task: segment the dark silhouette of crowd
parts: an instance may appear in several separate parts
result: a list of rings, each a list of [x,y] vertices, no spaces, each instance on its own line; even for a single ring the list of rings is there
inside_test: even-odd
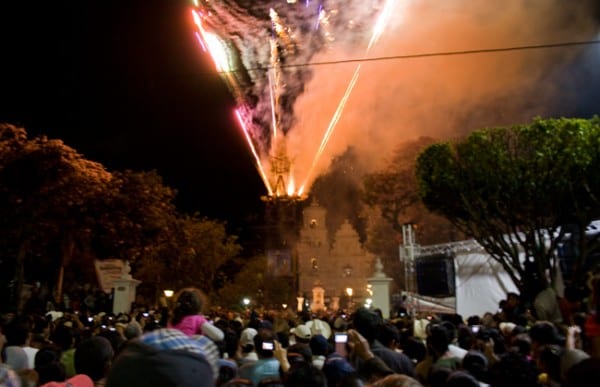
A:
[[[553,305],[551,298],[539,299],[531,305],[524,305],[517,293],[508,293],[497,311],[482,311],[482,315],[466,316],[411,309],[405,303],[401,312],[383,317],[380,310],[361,307],[351,311],[306,311],[249,309],[235,312],[216,307],[210,309],[202,292],[193,287],[181,289],[173,298],[171,307],[152,310],[137,306],[128,314],[113,315],[106,308],[104,296],[81,297],[67,309],[30,301],[20,314],[2,315],[0,342],[1,349],[0,386],[303,386],[376,386],[432,387],[475,386],[509,387],[560,386],[575,387],[595,385],[600,375],[600,302],[600,276],[593,276],[588,294],[568,289]]]

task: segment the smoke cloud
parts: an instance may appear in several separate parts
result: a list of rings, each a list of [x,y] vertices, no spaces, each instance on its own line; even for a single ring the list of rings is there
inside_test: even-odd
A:
[[[294,172],[299,180],[308,174],[324,134],[357,67],[361,63],[358,79],[312,177],[326,170],[332,158],[353,146],[363,162],[374,168],[381,167],[386,158],[400,143],[422,136],[445,138],[460,136],[479,128],[528,122],[535,116],[587,115],[600,113],[600,44],[595,44],[447,55],[453,52],[498,49],[599,39],[598,4],[594,1],[567,2],[560,0],[508,0],[498,3],[481,0],[419,1],[394,0],[387,24],[378,41],[367,51],[373,29],[386,4],[385,0],[298,1],[292,4],[287,1],[230,1],[206,2],[214,17],[212,26],[231,42],[245,71],[238,76],[242,99],[251,104],[254,122],[264,133],[258,137],[267,143],[271,119],[270,88],[265,69],[273,60],[268,40],[273,35],[273,18],[268,16],[270,8],[276,11],[287,35],[277,38],[282,81],[278,90],[281,128],[286,133],[288,154],[293,163]]]

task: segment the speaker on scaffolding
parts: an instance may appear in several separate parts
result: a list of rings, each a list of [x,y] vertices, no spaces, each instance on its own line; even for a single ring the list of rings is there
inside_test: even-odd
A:
[[[450,297],[455,296],[455,280],[454,257],[450,255],[441,253],[418,257],[415,264],[416,276],[418,291],[419,295],[434,297]]]

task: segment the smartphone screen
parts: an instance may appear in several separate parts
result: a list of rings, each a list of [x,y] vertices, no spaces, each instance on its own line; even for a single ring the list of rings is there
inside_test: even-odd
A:
[[[347,356],[347,351],[346,347],[348,339],[348,337],[347,333],[341,333],[337,332],[339,333],[335,333],[335,351],[342,356],[345,357]]]
[[[263,342],[262,345],[262,349],[265,350],[273,350],[274,348],[274,343],[272,342]]]
[[[335,342],[338,343],[346,343],[348,339],[347,333],[336,333],[335,336]]]

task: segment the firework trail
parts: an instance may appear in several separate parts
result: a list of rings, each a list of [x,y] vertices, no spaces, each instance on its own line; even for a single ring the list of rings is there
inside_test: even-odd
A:
[[[361,65],[359,64],[356,68],[343,96],[339,103],[337,108],[326,130],[318,150],[315,155],[310,167],[299,190],[299,194],[302,195],[313,176],[313,172],[317,166],[334,131],[346,105],[347,101],[357,82],[360,74]],[[386,0],[384,7],[376,23],[372,36],[365,53],[366,58],[371,48],[383,33],[393,10],[396,2],[395,0]]]
[[[534,116],[547,116],[572,106],[581,106],[582,95],[598,94],[590,90],[589,80],[598,79],[598,48],[591,54],[587,48],[535,50],[482,55],[443,56],[380,62],[372,58],[542,44],[598,38],[598,9],[593,0],[584,0],[567,4],[561,0],[506,0],[501,7],[482,0],[451,0],[441,3],[434,0],[211,0],[199,2],[194,6],[201,44],[205,46],[238,103],[238,114],[267,190],[271,193],[278,183],[266,178],[265,170],[278,170],[278,165],[285,165],[282,148],[292,161],[296,181],[307,191],[313,178],[323,171],[330,157],[342,152],[350,145],[358,149],[364,159],[378,164],[402,141],[421,136],[452,137],[477,128],[529,121]],[[289,183],[295,179],[289,167]]]
[[[294,126],[296,116],[293,107],[297,98],[304,90],[304,84],[310,80],[312,69],[307,65],[317,53],[328,50],[335,44],[337,35],[344,35],[344,42],[348,42],[348,35],[352,36],[348,49],[355,45],[364,44],[368,50],[382,30],[371,34],[371,42],[366,43],[374,20],[382,4],[389,4],[391,0],[335,1],[290,1],[222,1],[200,2],[194,11],[194,15],[202,47],[210,53],[217,69],[222,75],[239,104],[246,108],[236,111],[244,133],[264,180],[265,164],[273,163],[272,157],[283,157],[278,147],[285,147],[284,143],[277,138],[280,133],[283,137]],[[357,68],[345,93],[339,96],[341,106],[330,113],[333,117],[318,148],[309,154],[293,155],[294,159],[301,157],[309,159],[314,155],[309,174],[303,176],[303,191],[338,121],[358,76]],[[290,174],[286,191],[290,192],[296,178]],[[270,193],[272,184],[265,184]],[[314,128],[315,132],[324,129]],[[272,165],[270,169],[278,169]]]

